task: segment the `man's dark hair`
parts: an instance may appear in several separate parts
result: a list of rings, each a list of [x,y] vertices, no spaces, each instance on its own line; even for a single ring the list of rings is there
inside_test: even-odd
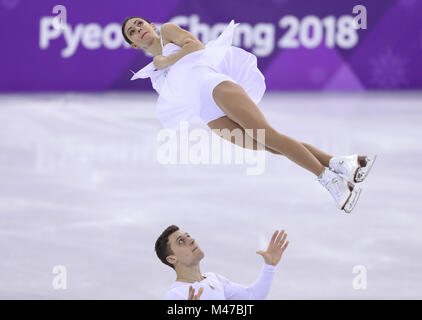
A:
[[[175,269],[173,265],[166,260],[166,257],[172,254],[173,254],[173,252],[170,247],[170,245],[168,241],[169,236],[173,233],[179,230],[179,227],[175,225],[170,225],[172,226],[167,227],[158,238],[156,241],[155,246],[155,250],[158,257],[163,263],[169,266],[174,269]]]
[[[137,18],[141,19],[150,24],[152,23],[150,22],[144,18],[135,16],[133,17],[129,17],[125,19],[122,25],[122,33],[125,40],[130,44],[134,43],[128,38],[128,37],[125,32],[125,27],[128,21],[132,19]]]

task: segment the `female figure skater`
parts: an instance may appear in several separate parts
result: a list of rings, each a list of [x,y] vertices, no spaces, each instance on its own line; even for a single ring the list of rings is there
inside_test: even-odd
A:
[[[154,56],[153,61],[133,75],[132,80],[151,77],[152,86],[159,94],[156,107],[157,116],[165,127],[175,129],[179,126],[180,121],[194,122],[199,121],[206,123],[215,133],[225,129],[231,130],[240,129],[244,135],[250,133],[252,128],[253,149],[263,150],[282,155],[316,175],[316,180],[330,192],[340,210],[350,213],[356,204],[362,189],[355,187],[354,183],[362,182],[368,174],[376,158],[356,155],[334,157],[306,143],[301,143],[290,137],[277,132],[268,122],[256,104],[260,101],[266,89],[264,76],[257,67],[257,59],[255,55],[232,45],[234,32],[236,25],[233,20],[216,40],[209,41],[205,46],[192,34],[173,23],[164,23],[159,31],[154,23],[140,17],[129,17],[122,23],[122,32],[125,39],[133,48],[145,50]],[[265,146],[259,141],[256,133],[258,129],[265,129]],[[224,138],[245,148],[245,144],[219,134]]]

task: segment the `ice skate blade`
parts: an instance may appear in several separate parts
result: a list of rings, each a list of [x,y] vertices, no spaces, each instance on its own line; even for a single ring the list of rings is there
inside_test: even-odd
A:
[[[365,167],[362,167],[358,168],[355,179],[356,184],[364,181],[368,175],[377,157],[377,155],[372,156],[374,157],[366,157],[366,160],[367,162]]]
[[[343,209],[346,213],[351,213],[351,212],[354,208],[359,198],[361,191],[361,189],[355,187],[351,193],[350,197],[346,203]]]

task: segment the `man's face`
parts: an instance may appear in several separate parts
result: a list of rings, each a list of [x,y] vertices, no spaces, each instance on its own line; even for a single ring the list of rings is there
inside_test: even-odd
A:
[[[132,18],[126,23],[125,28],[125,32],[128,38],[133,42],[131,47],[138,48],[146,48],[151,44],[153,40],[156,35],[155,30],[155,25],[152,23],[150,24],[140,18]]]
[[[181,230],[178,230],[169,236],[169,244],[173,254],[167,257],[167,260],[174,265],[182,265],[189,266],[193,265],[198,264],[200,260],[204,257],[204,252],[200,249],[198,244],[193,237],[192,237],[187,233]]]

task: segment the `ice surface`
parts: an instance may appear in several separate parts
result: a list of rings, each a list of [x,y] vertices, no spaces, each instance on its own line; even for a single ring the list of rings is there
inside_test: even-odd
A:
[[[270,123],[282,133],[311,144],[333,155],[378,154],[377,162],[368,178],[361,186],[363,190],[359,202],[351,215],[342,214],[336,207],[333,200],[311,174],[286,158],[268,154],[264,174],[256,176],[246,175],[246,165],[161,165],[156,158],[157,136],[160,126],[154,115],[155,94],[132,93],[69,94],[18,94],[0,95],[0,299],[160,299],[175,277],[173,270],[161,263],[154,254],[154,241],[165,227],[174,223],[195,237],[206,255],[200,270],[219,273],[233,281],[244,284],[253,283],[261,269],[262,258],[255,253],[270,237],[275,228],[285,228],[291,243],[278,269],[269,299],[353,299],[422,298],[422,213],[419,205],[422,155],[422,93],[389,94],[301,93],[267,93],[260,106]],[[52,287],[55,265],[65,265],[67,272],[67,290],[57,290]],[[354,265],[367,268],[367,290],[353,289]]]

